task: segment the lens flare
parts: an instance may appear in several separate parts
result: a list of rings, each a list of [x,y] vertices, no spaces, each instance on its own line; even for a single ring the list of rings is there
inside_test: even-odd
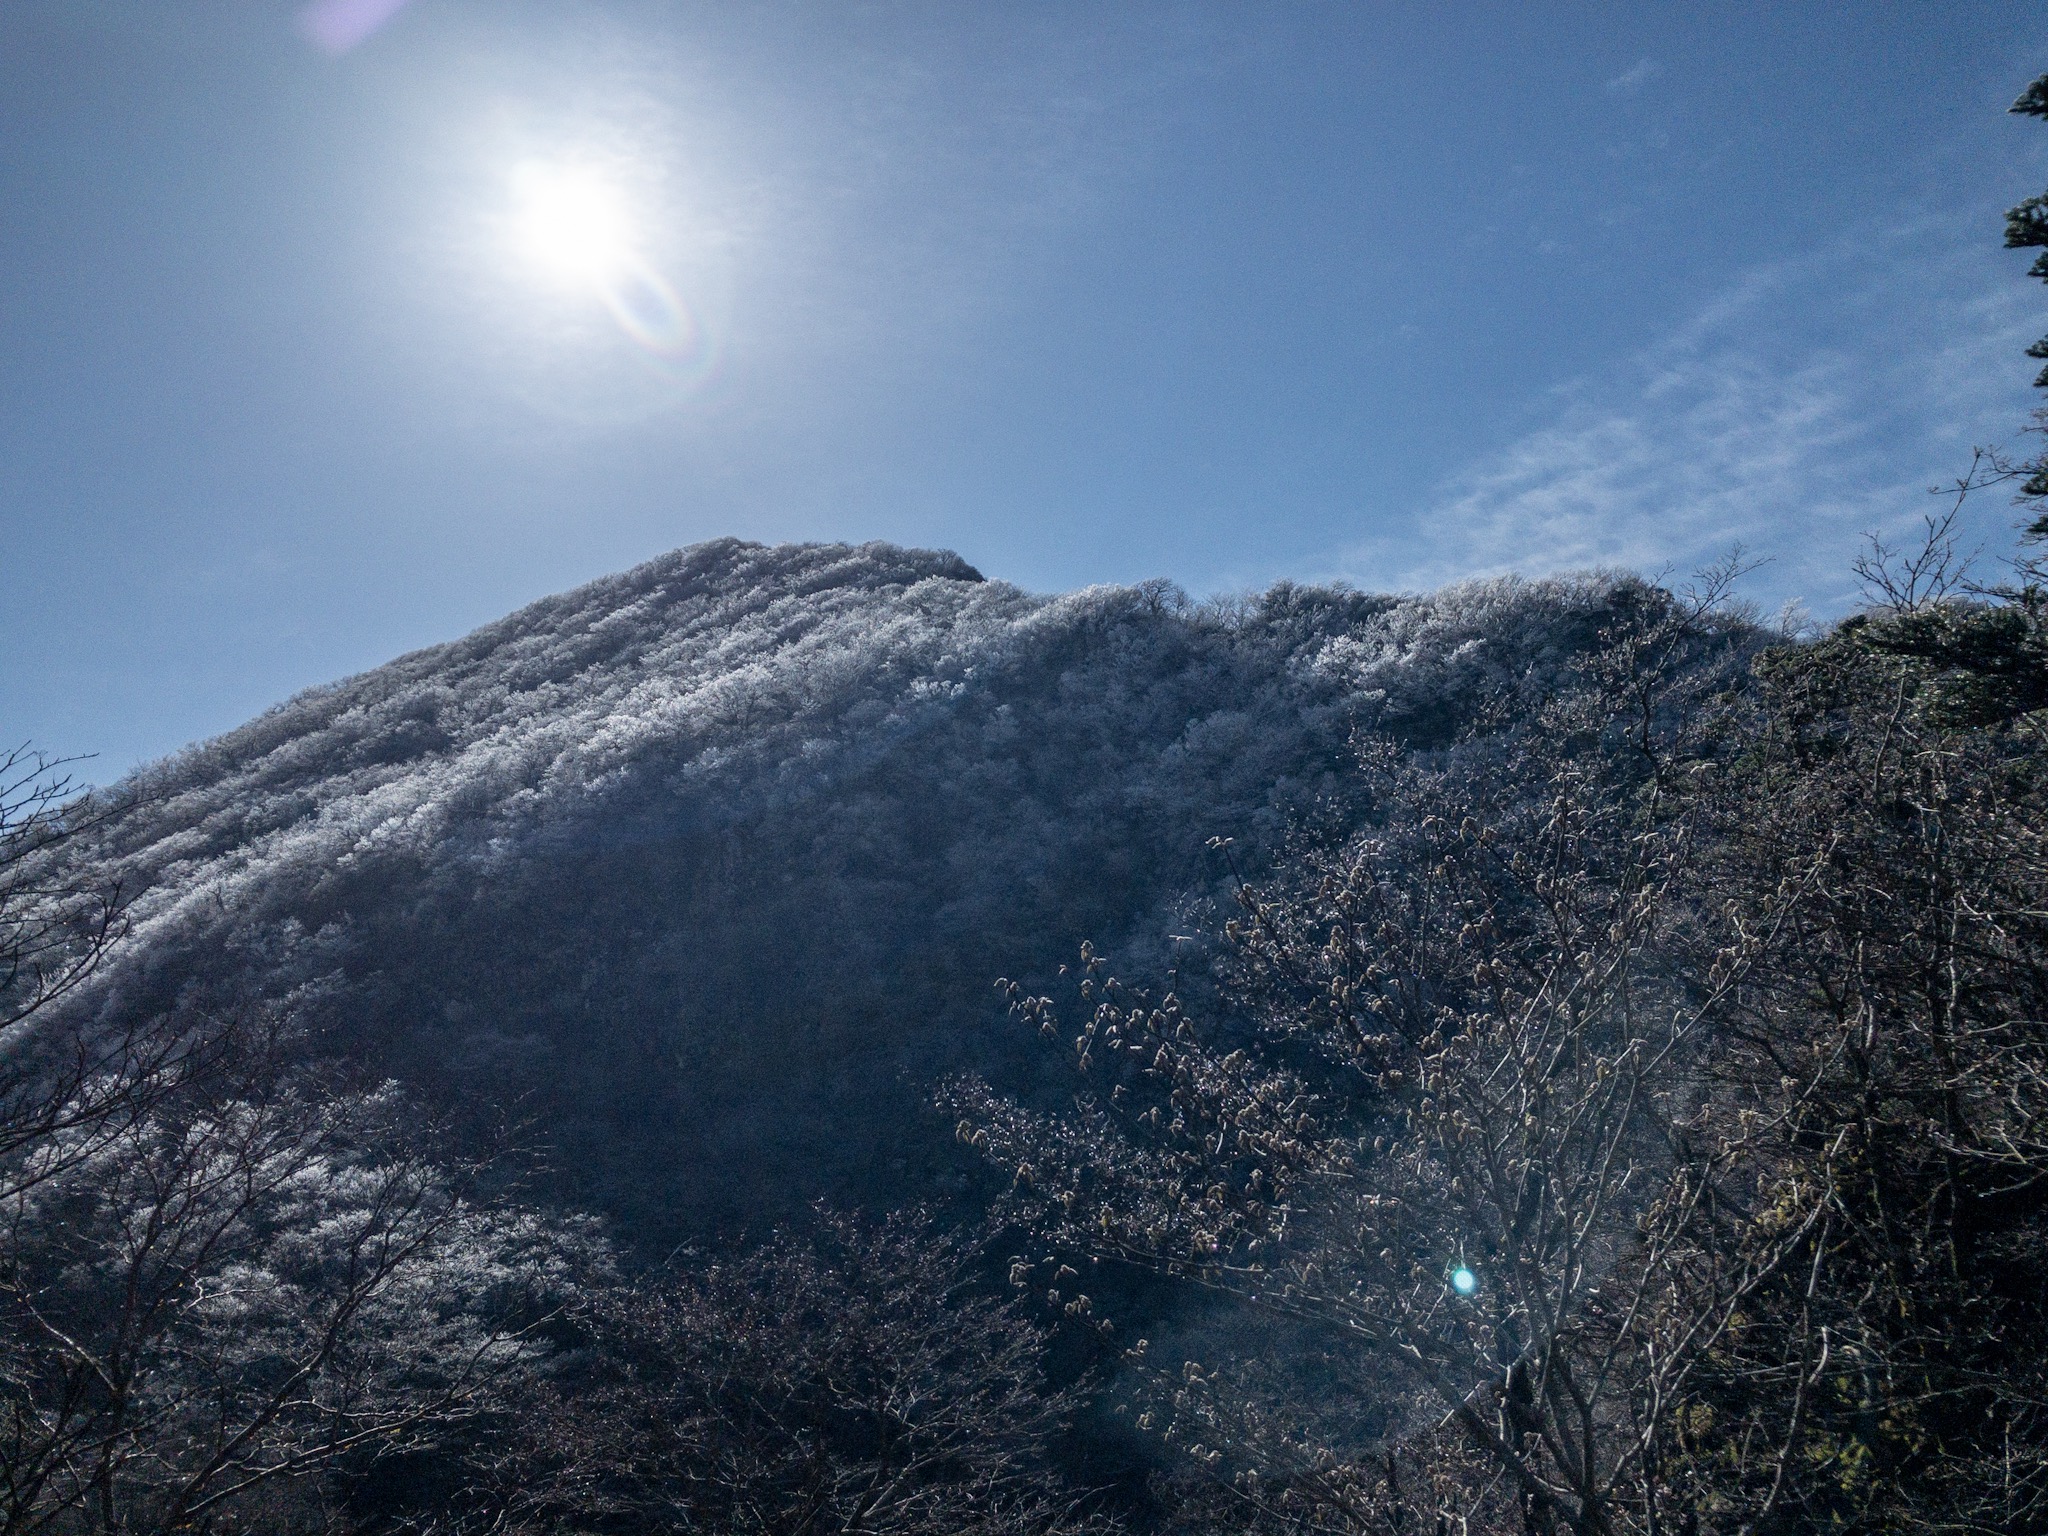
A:
[[[713,366],[712,336],[659,261],[665,220],[647,220],[626,189],[638,183],[629,158],[560,158],[523,160],[509,174],[510,199],[501,227],[506,246],[527,274],[554,291],[564,319],[585,305],[599,312],[672,383],[700,384]]]
[[[625,262],[599,285],[600,295],[622,332],[653,354],[674,361],[688,361],[704,350],[701,328],[685,304],[661,275],[636,257]]]
[[[1469,1296],[1474,1294],[1479,1286],[1476,1274],[1466,1266],[1460,1265],[1452,1270],[1449,1278],[1452,1287],[1460,1296]]]
[[[316,0],[303,8],[299,17],[300,30],[309,40],[330,54],[340,55],[353,49],[382,27],[407,5],[410,0]]]

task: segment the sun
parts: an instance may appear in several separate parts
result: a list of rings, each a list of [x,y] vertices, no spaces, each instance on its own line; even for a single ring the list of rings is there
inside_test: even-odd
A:
[[[709,334],[664,267],[674,259],[674,211],[648,195],[654,177],[630,156],[559,153],[502,163],[506,199],[493,221],[492,242],[524,277],[529,299],[534,282],[552,289],[557,320],[576,323],[550,327],[553,336],[586,335],[591,320],[607,314],[626,339],[676,373],[701,375],[713,358]]]
[[[512,236],[521,255],[536,267],[562,280],[602,285],[628,266],[635,256],[635,233],[626,200],[618,186],[593,169],[574,165],[529,162],[517,167],[512,176],[513,199]]]

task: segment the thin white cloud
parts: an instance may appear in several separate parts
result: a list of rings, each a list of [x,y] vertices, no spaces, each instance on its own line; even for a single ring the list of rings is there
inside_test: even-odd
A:
[[[1622,73],[1606,82],[1605,89],[1610,93],[1620,95],[1634,95],[1663,73],[1663,66],[1654,59],[1644,58]]]
[[[1822,613],[1841,611],[1856,595],[1849,565],[1867,531],[1909,528],[1933,506],[1926,489],[1965,470],[1973,443],[2013,438],[2025,421],[2027,376],[2021,351],[2038,325],[2036,294],[1975,240],[1976,220],[1945,219],[1842,242],[1808,259],[1753,270],[1663,340],[1606,377],[1582,379],[1560,391],[1553,418],[1445,483],[1406,537],[1350,551],[1341,566],[1366,585],[1421,588],[1472,575],[1610,566],[1683,572],[1715,561],[1737,545],[1770,563],[1751,584],[1761,597],[1803,600]],[[1982,543],[2003,547],[2014,514],[1995,490],[1971,508],[1971,524]]]

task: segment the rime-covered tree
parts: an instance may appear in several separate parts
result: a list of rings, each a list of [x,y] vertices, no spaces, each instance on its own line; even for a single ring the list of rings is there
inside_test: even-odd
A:
[[[1025,1021],[1071,1042],[1081,1095],[1072,1114],[1049,1115],[964,1086],[962,1133],[1013,1173],[1015,1212],[1041,1235],[1015,1276],[1054,1305],[1094,1316],[1105,1278],[1126,1265],[1236,1296],[1268,1332],[1264,1345],[1184,1344],[1187,1359],[1132,1360],[1159,1383],[1143,1412],[1231,1491],[1247,1519],[1349,1530],[1705,1531],[2037,1529],[2048,1507],[2048,1280],[2024,1255],[2048,1241],[2048,944],[2036,894],[2048,880],[2047,734],[2040,708],[1958,709],[1950,669],[1897,642],[1898,610],[1753,658],[1740,624],[1648,600],[1549,702],[1423,759],[1369,743],[1360,768],[1376,810],[1366,828],[1247,888],[1221,958],[1224,1008],[1126,987],[1087,954],[1070,999],[1012,991]]]
[[[421,1145],[393,1091],[356,1091],[289,1062],[290,1036],[245,1028],[211,1040],[202,1070],[185,1070],[141,1112],[60,1130],[7,1162],[0,1235],[0,1531],[246,1530],[318,1522],[333,1478],[436,1446],[498,1394],[531,1348],[522,1335],[579,1239],[577,1225],[466,1200],[460,1175]]]

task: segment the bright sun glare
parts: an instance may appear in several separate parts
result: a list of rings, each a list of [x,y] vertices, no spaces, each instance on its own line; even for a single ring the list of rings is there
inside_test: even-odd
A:
[[[621,191],[597,172],[582,167],[528,163],[514,172],[514,233],[522,254],[538,266],[562,279],[602,283],[628,264],[634,256],[634,233]]]
[[[532,271],[568,291],[577,306],[593,306],[608,314],[629,341],[663,362],[675,375],[701,378],[712,357],[708,334],[660,267],[655,228],[646,219],[655,210],[639,208],[626,192],[631,183],[608,173],[604,165],[583,159],[528,159],[511,170],[504,236],[511,253]]]

